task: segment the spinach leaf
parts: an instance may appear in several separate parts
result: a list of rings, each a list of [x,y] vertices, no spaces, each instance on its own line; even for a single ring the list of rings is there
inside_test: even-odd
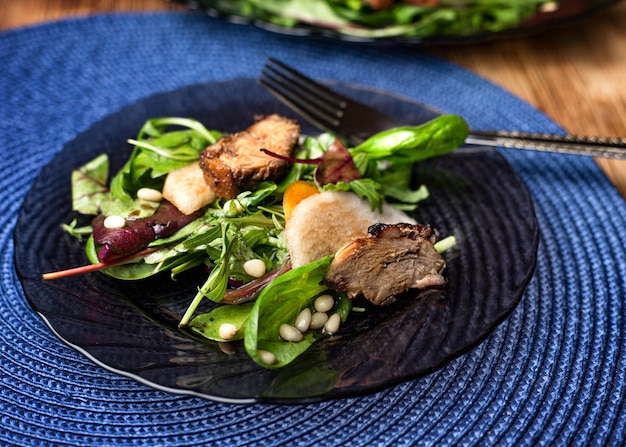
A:
[[[198,315],[190,321],[189,328],[193,331],[210,340],[217,341],[235,341],[243,339],[244,335],[244,329],[254,303],[245,303],[241,304],[225,305],[217,307],[209,312]],[[219,329],[222,324],[233,324],[237,329],[237,334],[232,338],[226,340],[220,336]]]
[[[328,288],[320,284],[324,277],[333,256],[328,256],[312,263],[292,270],[280,276],[270,283],[261,293],[255,303],[245,327],[244,344],[247,352],[256,363],[267,368],[276,368],[281,367],[289,363],[309,348],[321,334],[311,331],[306,333],[302,341],[298,342],[287,342],[282,340],[279,335],[279,326],[284,323],[292,324],[303,307],[311,307],[315,297]],[[269,351],[276,356],[276,362],[271,365],[264,362],[259,355],[259,350]]]
[[[432,120],[419,126],[411,126],[399,127],[378,133],[354,148],[350,151],[353,157],[364,153],[370,162],[383,159],[391,163],[412,164],[430,158],[448,153],[453,151],[463,144],[469,131],[467,123],[459,115],[442,115]]]

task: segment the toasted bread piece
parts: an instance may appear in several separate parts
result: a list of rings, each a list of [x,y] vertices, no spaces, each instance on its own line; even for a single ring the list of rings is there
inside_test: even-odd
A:
[[[351,192],[335,191],[325,191],[306,198],[293,208],[290,218],[286,223],[285,236],[293,267],[302,266],[328,255],[334,254],[345,245],[357,238],[367,236],[369,227],[374,224],[381,223],[393,224],[398,223],[415,223],[415,221],[403,212],[387,204],[383,205],[383,214],[371,210],[370,203]]]
[[[170,172],[166,178],[162,193],[164,198],[173,204],[183,213],[188,215],[213,202],[217,198],[212,189],[207,185],[204,179],[204,174],[197,161],[188,165]]]

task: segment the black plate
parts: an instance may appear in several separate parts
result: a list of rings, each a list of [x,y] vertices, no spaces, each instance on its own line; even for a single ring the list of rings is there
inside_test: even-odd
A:
[[[426,35],[417,36],[401,35],[390,37],[364,37],[354,33],[349,29],[340,31],[324,25],[323,17],[318,23],[299,23],[294,26],[286,26],[279,24],[285,18],[278,16],[274,18],[278,20],[272,21],[268,18],[256,16],[252,11],[245,14],[239,12],[240,6],[233,6],[233,2],[221,0],[177,0],[178,3],[186,4],[192,9],[201,9],[212,15],[222,17],[238,24],[247,23],[276,33],[299,36],[317,36],[359,43],[376,43],[418,46],[474,43],[492,39],[528,35],[533,34],[557,27],[571,24],[585,18],[602,9],[619,2],[619,0],[560,0],[558,9],[554,10],[538,11],[520,22],[498,31],[488,31],[472,32],[432,30]],[[489,17],[484,17],[484,21],[489,21]]]
[[[195,395],[219,401],[246,403],[259,401],[297,403],[366,394],[431,372],[478,344],[516,306],[534,270],[539,232],[531,200],[523,183],[502,156],[490,149],[467,149],[421,164],[415,168],[415,184],[426,183],[432,196],[415,214],[419,222],[433,224],[443,235],[456,234],[460,245],[448,253],[446,290],[429,291],[386,308],[369,309],[364,314],[354,314],[336,339],[320,342],[292,364],[279,371],[261,369],[247,357],[242,346],[219,344],[198,339],[177,330],[177,323],[205,273],[191,272],[174,283],[165,277],[135,282],[118,281],[97,273],[47,282],[41,280],[40,274],[87,263],[82,243],[64,233],[59,226],[74,217],[70,209],[70,171],[101,153],[109,153],[114,168],[120,167],[132,148],[125,141],[134,137],[145,120],[152,117],[174,115],[196,117],[211,128],[234,132],[250,124],[254,114],[276,112],[294,116],[251,79],[195,85],[151,97],[107,117],[73,140],[42,170],[23,203],[15,233],[16,268],[31,306],[63,341],[107,369],[169,392]],[[333,87],[384,110],[399,121],[418,124],[438,114],[427,106],[390,94],[353,85],[337,84]],[[304,132],[316,132],[304,124]]]

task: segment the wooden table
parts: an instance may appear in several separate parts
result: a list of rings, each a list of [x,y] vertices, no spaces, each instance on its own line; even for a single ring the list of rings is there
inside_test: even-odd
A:
[[[471,45],[430,48],[426,51],[465,67],[510,91],[549,115],[570,133],[622,137],[626,137],[626,3],[621,3],[595,15],[581,23],[534,36]],[[30,25],[71,16],[85,15],[100,12],[126,11],[187,10],[184,6],[157,0],[0,0],[0,30]],[[599,159],[598,163],[626,198],[626,161]]]

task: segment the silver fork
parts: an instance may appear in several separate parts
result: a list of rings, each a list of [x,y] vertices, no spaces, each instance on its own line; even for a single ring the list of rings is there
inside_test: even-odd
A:
[[[351,145],[356,145],[375,133],[401,125],[377,110],[344,96],[309,78],[293,68],[273,58],[269,58],[262,72],[259,83],[290,108],[316,127],[346,139]],[[465,144],[563,153],[606,158],[626,158],[626,138],[591,137],[587,136],[542,134],[505,131],[483,131],[471,129]]]

